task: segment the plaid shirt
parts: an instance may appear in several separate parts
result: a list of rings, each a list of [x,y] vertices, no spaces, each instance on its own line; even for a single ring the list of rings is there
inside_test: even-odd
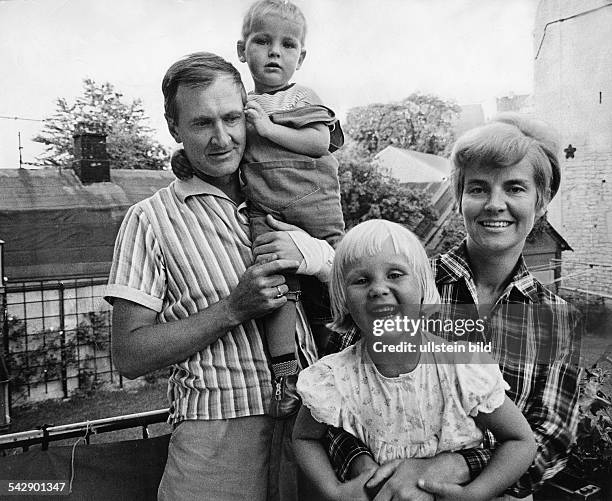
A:
[[[485,329],[478,340],[492,343],[494,357],[498,362],[505,379],[510,385],[509,396],[525,416],[532,428],[538,447],[534,462],[525,474],[507,493],[519,497],[526,496],[565,467],[568,450],[574,439],[578,420],[578,384],[579,370],[577,364],[579,333],[577,319],[569,304],[542,286],[529,272],[521,256],[510,282],[489,313]],[[477,301],[476,286],[469,266],[464,242],[455,249],[434,259],[431,264],[442,303],[441,314],[446,318],[464,314],[467,305],[471,305],[475,315]],[[324,443],[340,478],[345,480],[351,461],[362,453],[370,454],[366,447],[349,434],[339,429],[329,429]],[[482,448],[457,451],[466,459],[472,479],[476,477],[490,460],[495,443],[493,436],[487,431]],[[358,339],[359,333],[354,330],[330,341],[328,352],[344,349]],[[453,333],[441,334],[450,340],[459,339]],[[522,311],[523,315],[517,315],[515,310]]]

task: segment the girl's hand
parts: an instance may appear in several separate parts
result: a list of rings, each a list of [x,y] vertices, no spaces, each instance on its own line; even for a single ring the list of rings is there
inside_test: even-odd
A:
[[[186,180],[190,179],[193,175],[193,170],[191,165],[183,149],[180,149],[173,152],[171,159],[171,167],[174,174],[178,179],[182,180]]]
[[[268,114],[263,109],[253,96],[249,96],[245,108],[245,116],[248,124],[255,128],[258,134],[263,137],[268,137],[270,130],[274,125],[269,118]]]

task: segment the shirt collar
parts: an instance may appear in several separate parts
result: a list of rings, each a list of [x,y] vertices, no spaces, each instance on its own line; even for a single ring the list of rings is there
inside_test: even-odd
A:
[[[459,281],[463,278],[467,281],[473,281],[473,277],[469,263],[467,251],[466,240],[440,257],[440,266],[436,277],[438,283],[450,283]],[[517,290],[533,302],[538,302],[537,287],[535,278],[529,271],[526,265],[523,255],[521,254],[514,271],[512,279],[506,288],[502,296],[510,295],[513,289]]]
[[[464,240],[463,242],[446,253],[440,256],[440,265],[438,271],[437,281],[441,283],[449,283],[456,282],[464,278],[467,280],[473,280],[471,271],[469,265],[469,261],[467,256],[466,241]]]
[[[209,195],[223,198],[232,201],[222,190],[201,179],[196,176],[193,176],[187,180],[183,180],[177,179],[173,182],[176,194],[182,203],[185,203],[186,199],[191,196],[202,195]]]

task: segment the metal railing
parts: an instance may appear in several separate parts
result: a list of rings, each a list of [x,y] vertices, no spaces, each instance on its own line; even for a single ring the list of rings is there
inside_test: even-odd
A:
[[[138,427],[142,427],[142,439],[149,439],[148,425],[166,422],[169,414],[168,408],[158,410],[126,415],[56,426],[43,426],[39,429],[14,433],[0,436],[0,450],[20,448],[24,451],[35,445],[42,445],[42,450],[47,450],[50,443],[71,438],[83,437],[88,444],[92,435]]]

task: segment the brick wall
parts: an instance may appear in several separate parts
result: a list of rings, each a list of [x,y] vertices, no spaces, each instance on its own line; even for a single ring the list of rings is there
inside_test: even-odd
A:
[[[575,252],[564,252],[563,275],[568,277],[561,285],[612,295],[612,31],[612,2],[605,0],[541,0],[537,11],[534,34],[534,108],[536,117],[544,119],[556,127],[560,134],[562,151],[571,144],[576,150],[573,158],[565,158],[565,153],[560,151],[563,181],[559,193],[549,208],[549,220],[571,245]]]

